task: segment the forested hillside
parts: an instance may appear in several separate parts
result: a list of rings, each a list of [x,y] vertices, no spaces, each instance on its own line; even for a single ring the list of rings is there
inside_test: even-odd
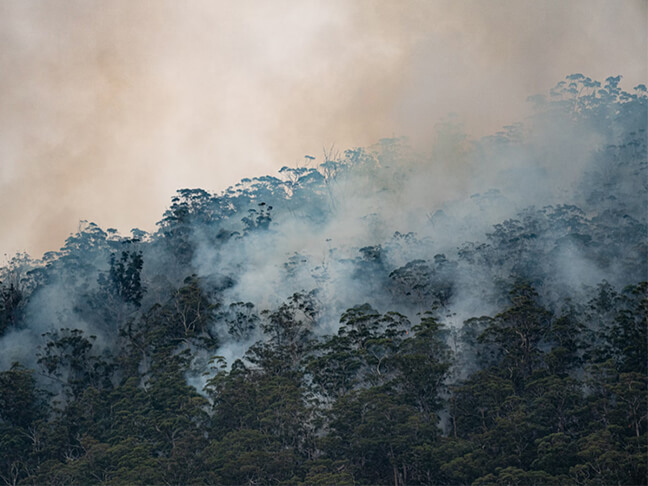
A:
[[[425,155],[410,149],[405,139],[383,139],[373,147],[325,151],[322,160],[308,155],[299,167],[284,167],[277,175],[247,179],[219,194],[200,189],[180,189],[153,234],[134,229],[128,237],[85,221],[60,250],[37,260],[18,254],[0,270],[0,480],[5,484],[339,484],[525,485],[530,484],[626,485],[647,483],[648,176],[646,144],[647,92],[644,85],[623,91],[619,76],[599,82],[576,73],[558,84],[547,96],[532,96],[536,115],[489,137],[471,141],[451,119],[435,128],[433,148]]]

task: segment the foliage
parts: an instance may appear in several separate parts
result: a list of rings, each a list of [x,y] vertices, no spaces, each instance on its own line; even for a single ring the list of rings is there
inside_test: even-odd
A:
[[[496,187],[462,201],[401,215],[400,205],[407,192],[431,181],[431,172],[410,154],[402,139],[383,139],[374,147],[335,154],[331,147],[321,165],[281,169],[279,176],[247,179],[217,195],[201,189],[180,189],[152,235],[135,229],[129,238],[84,221],[59,252],[47,253],[40,262],[19,254],[0,272],[0,484],[306,484],[481,485],[574,484],[646,484],[648,448],[648,333],[646,134],[646,87],[623,92],[618,76],[601,83],[576,73],[557,85],[548,98],[536,98],[538,130],[568,128],[600,140],[567,201],[553,197],[548,205],[519,207]],[[477,142],[469,142],[456,125],[440,125],[435,157],[468,162],[473,153],[516,159],[534,139],[522,124]],[[347,246],[326,236],[338,223],[353,241]],[[391,233],[394,219],[404,224],[415,219],[417,233]],[[307,247],[319,237],[326,242],[321,257]],[[344,210],[364,214],[345,219]]]

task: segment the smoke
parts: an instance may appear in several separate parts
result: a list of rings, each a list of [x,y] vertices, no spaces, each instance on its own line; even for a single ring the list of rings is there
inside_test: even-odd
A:
[[[347,160],[360,156],[352,170],[329,180],[323,197],[300,200],[294,191],[290,197],[302,213],[284,210],[275,214],[270,229],[217,245],[202,232],[193,233],[196,250],[192,264],[202,278],[231,274],[234,285],[224,292],[224,302],[253,302],[262,309],[275,308],[294,293],[316,291],[321,304],[320,331],[328,333],[336,331],[340,314],[352,305],[367,301],[383,312],[394,308],[415,320],[417,312],[426,311],[432,299],[421,286],[453,287],[452,298],[441,303],[447,323],[459,327],[468,317],[494,313],[499,305],[496,282],[517,273],[546,284],[547,305],[557,305],[560,298],[583,295],[584,289],[606,279],[622,285],[631,276],[617,264],[603,268],[600,259],[578,241],[587,231],[573,222],[564,228],[562,210],[548,206],[582,204],[584,196],[602,184],[611,187],[612,180],[594,182],[583,179],[594,170],[603,146],[621,139],[605,132],[609,129],[600,125],[607,116],[577,123],[566,113],[546,112],[524,125],[514,125],[494,136],[470,142],[457,126],[450,123],[440,126],[432,150],[426,154],[413,152],[399,140],[385,140],[366,151],[347,152]],[[423,274],[410,273],[403,277],[411,288],[399,295],[397,278],[391,278],[416,260],[429,262],[420,269]],[[485,261],[463,260],[460,265],[444,263],[447,258],[455,263],[472,243],[488,245],[477,255]],[[627,193],[623,186],[616,205],[635,200],[645,209],[645,188]],[[312,217],[320,206],[331,212],[327,218]],[[646,124],[622,119],[620,125],[637,128]],[[592,217],[602,208],[590,203],[584,206]],[[640,210],[630,213],[645,225],[645,214]],[[585,214],[576,213],[575,221],[585,226]],[[615,243],[627,244],[631,241],[624,233]],[[278,204],[279,199],[273,198],[267,203]],[[558,288],[564,296],[555,296]]]
[[[124,1],[106,2],[73,0],[64,4],[32,0],[7,0],[0,5],[0,201],[1,249],[10,254],[22,249],[37,255],[60,244],[82,218],[106,227],[150,229],[177,187],[205,187],[219,191],[240,179],[298,163],[305,154],[319,156],[322,146],[367,146],[384,136],[408,136],[416,148],[429,149],[435,137],[435,126],[453,111],[473,138],[490,133],[528,114],[524,101],[528,94],[543,92],[566,73],[583,72],[597,79],[621,72],[630,87],[646,78],[646,2],[581,1],[412,2],[364,1],[292,2]],[[469,183],[470,174],[449,164],[445,173]]]
[[[20,260],[19,265],[36,267],[18,322],[6,324],[3,308],[0,348],[4,368],[16,359],[34,367],[41,334],[63,328],[79,329],[96,337],[94,354],[128,345],[132,327],[169,325],[181,334],[193,305],[210,321],[198,339],[186,334],[177,351],[188,350],[193,360],[187,380],[200,389],[210,375],[215,352],[229,363],[244,356],[251,344],[266,339],[261,325],[286,302],[304,306],[297,309],[316,335],[336,333],[342,312],[366,301],[380,312],[398,311],[415,324],[419,313],[431,311],[455,333],[469,317],[497,314],[505,304],[507,287],[519,276],[532,283],[548,308],[559,309],[569,299],[583,306],[589,289],[604,280],[621,287],[645,277],[647,183],[645,170],[646,86],[621,92],[617,78],[608,78],[603,86],[582,75],[573,75],[555,89],[550,102],[537,99],[540,110],[523,124],[514,124],[478,141],[468,137],[455,117],[437,125],[431,148],[417,151],[401,138],[382,139],[371,147],[348,150],[315,167],[284,167],[274,176],[245,179],[220,194],[182,189],[165,215],[156,234],[135,234],[131,240],[88,223],[59,253],[39,262]],[[146,290],[140,308],[109,284],[129,285],[128,269],[109,269],[110,256],[130,251],[143,255],[142,279]],[[146,373],[146,356],[139,369]]]
[[[545,305],[557,309],[568,296],[582,303],[588,288],[605,279],[620,287],[645,275],[646,225],[645,131],[645,98],[635,113],[594,111],[588,119],[579,119],[565,92],[533,113],[526,96],[545,92],[566,74],[578,71],[599,80],[621,72],[626,90],[646,80],[646,3],[574,2],[354,2],[113,2],[106,4],[78,0],[61,5],[27,1],[0,4],[0,145],[2,152],[0,216],[3,248],[39,251],[56,247],[83,217],[123,231],[137,225],[150,231],[176,188],[201,186],[216,193],[196,196],[201,202],[167,213],[160,232],[124,241],[115,232],[84,223],[59,254],[40,262],[17,319],[1,329],[0,366],[7,369],[15,359],[34,367],[43,333],[67,327],[97,336],[93,354],[125,345],[124,327],[144,322],[148,310],[172,302],[187,275],[196,274],[208,301],[219,308],[209,330],[222,343],[217,351],[185,339],[194,361],[190,382],[201,388],[214,351],[231,364],[262,336],[262,311],[273,312],[299,291],[316,302],[315,334],[335,333],[342,311],[367,301],[380,312],[395,310],[417,323],[417,313],[431,311],[455,331],[469,318],[501,311],[506,281],[522,275],[538,288]],[[100,283],[109,273],[109,257],[127,249],[143,253],[142,281],[147,289],[139,309],[121,300]],[[228,322],[241,317],[244,329],[231,333]]]

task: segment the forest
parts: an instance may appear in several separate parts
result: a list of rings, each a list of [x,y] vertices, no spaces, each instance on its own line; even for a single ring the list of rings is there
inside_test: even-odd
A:
[[[631,485],[646,484],[648,455],[648,167],[646,145],[648,94],[644,84],[624,91],[620,75],[598,81],[573,73],[544,95],[531,96],[535,114],[490,136],[473,141],[452,117],[434,127],[432,149],[417,153],[404,138],[383,139],[372,146],[339,152],[332,147],[276,174],[245,180],[217,194],[203,189],[179,189],[153,233],[134,229],[127,235],[83,221],[61,249],[35,259],[18,253],[0,269],[0,485],[168,484],[289,485]]]

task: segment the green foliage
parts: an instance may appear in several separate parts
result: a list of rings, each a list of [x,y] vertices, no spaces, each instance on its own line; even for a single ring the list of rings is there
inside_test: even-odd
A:
[[[22,294],[12,282],[6,287],[0,280],[0,336],[6,332],[6,330],[16,324],[17,320],[17,316],[16,314],[22,299]]]
[[[240,304],[218,315],[197,278],[189,277],[164,305],[157,305],[123,328],[123,344],[115,356],[95,350],[95,338],[73,328],[51,332],[38,360],[43,372],[65,391],[51,409],[32,371],[16,365],[0,375],[0,445],[7,451],[0,461],[0,478],[9,483],[88,484],[330,484],[566,484],[641,484],[646,473],[648,418],[646,373],[638,364],[636,345],[642,337],[645,283],[618,293],[606,285],[599,287],[586,316],[598,316],[587,332],[575,310],[567,305],[559,318],[541,305],[536,291],[527,283],[513,284],[508,306],[494,316],[466,320],[463,332],[453,336],[431,311],[412,326],[406,317],[393,311],[382,314],[366,304],[344,312],[337,335],[316,339],[312,332],[319,305],[314,294],[295,294],[274,312],[254,313],[252,307]],[[205,385],[206,398],[186,383],[192,346],[211,351],[218,349],[210,335],[217,315],[222,323],[253,324],[266,338],[250,347],[245,359],[228,367],[223,356],[213,355],[214,372]],[[457,336],[462,350],[480,355],[473,371],[461,378],[454,377],[455,356],[447,343]]]
[[[287,252],[285,264],[271,262],[287,285],[270,288],[263,302],[246,302],[239,273],[251,251],[279,242],[277,228],[292,217],[320,225],[332,221],[345,197],[342,181],[358,196],[380,193],[380,204],[400,204],[409,168],[397,164],[406,149],[400,139],[383,139],[368,152],[357,148],[335,157],[330,150],[319,168],[282,168],[280,177],[248,178],[217,196],[200,189],[181,189],[152,236],[136,230],[132,239],[85,221],[61,250],[35,262],[21,254],[0,271],[0,335],[8,353],[43,332],[40,346],[20,365],[0,355],[6,368],[0,372],[0,484],[238,484],[547,485],[646,484],[648,448],[648,285],[646,277],[645,131],[646,89],[642,84],[631,93],[620,89],[618,76],[599,83],[576,73],[555,87],[549,100],[538,99],[540,126],[570,119],[610,145],[596,149],[573,198],[583,209],[569,203],[510,212],[511,202],[495,188],[469,198],[480,212],[445,227],[451,212],[463,213],[465,208],[451,204],[428,218],[434,241],[398,232],[385,241],[363,242],[347,261],[331,246],[320,263],[305,250]],[[445,230],[461,231],[498,206],[509,216],[478,241],[438,254]],[[515,157],[527,134],[523,125],[514,125],[476,144],[476,150]],[[466,160],[470,145],[456,125],[440,126],[437,157]],[[333,316],[335,306],[360,293],[367,302]],[[362,219],[376,235],[384,232],[380,213]],[[346,268],[344,284],[331,280],[335,264]],[[259,272],[256,284],[268,291],[267,272]],[[284,303],[272,303],[278,295],[290,295]]]
[[[543,353],[540,346],[547,338],[550,330],[551,322],[551,314],[537,304],[537,293],[526,283],[516,283],[510,293],[511,307],[496,316],[492,322],[477,339],[481,342],[492,345],[492,354],[491,358],[494,370],[503,377],[510,379],[518,390],[522,388],[529,379],[544,366]]]
[[[134,252],[122,251],[119,258],[113,253],[110,258],[110,269],[108,275],[100,275],[99,279],[99,283],[115,296],[121,298],[124,302],[132,304],[139,308],[145,289],[141,281],[141,272],[143,264],[143,257],[141,252],[133,251]]]
[[[38,355],[38,363],[46,375],[64,385],[65,391],[76,395],[82,392],[86,387],[91,386],[102,388],[108,388],[112,385],[110,380],[114,369],[114,364],[92,350],[96,336],[85,337],[82,330],[62,328],[58,331],[54,331],[43,334],[49,339]]]

